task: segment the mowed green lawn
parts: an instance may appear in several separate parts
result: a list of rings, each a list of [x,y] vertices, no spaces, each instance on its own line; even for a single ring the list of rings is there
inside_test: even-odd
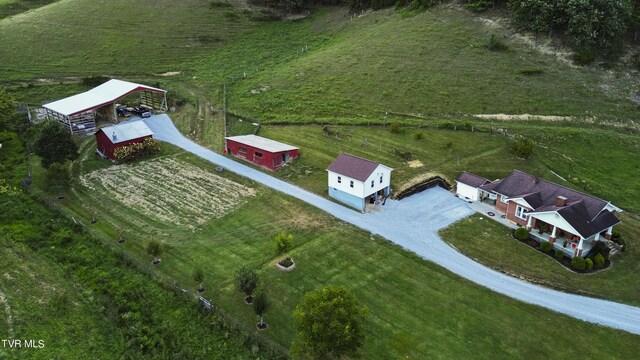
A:
[[[0,71],[0,78],[6,81],[69,76],[148,74],[186,70],[178,66],[182,61],[218,47],[223,43],[251,28],[251,14],[245,14],[223,2],[212,3],[204,0],[192,0],[174,1],[166,0],[152,1],[114,0],[110,1],[71,0],[59,2],[16,16],[0,20],[0,51],[3,55],[3,65]]]
[[[619,217],[623,223],[616,227],[627,243],[629,249],[610,258],[613,265],[605,271],[589,274],[579,274],[568,270],[554,260],[523,244],[513,238],[509,229],[485,216],[477,214],[462,220],[441,231],[442,238],[468,257],[495,269],[513,276],[523,276],[530,281],[565,291],[622,302],[638,306],[640,305],[640,252],[638,239],[640,238],[640,222],[636,216],[631,217],[622,213]]]
[[[103,193],[94,193],[76,184],[70,197],[56,203],[76,218],[88,224],[90,217],[87,206],[95,207],[98,223],[89,227],[110,243],[137,257],[139,265],[150,269],[168,280],[175,280],[183,287],[195,290],[196,284],[189,278],[194,268],[201,267],[205,270],[205,296],[212,299],[223,311],[237,320],[247,331],[254,331],[257,320],[251,308],[243,303],[243,295],[234,289],[233,274],[242,264],[256,267],[273,305],[265,317],[271,328],[260,335],[287,348],[293,337],[292,311],[305,293],[329,284],[345,284],[372,311],[367,323],[367,337],[363,349],[363,358],[514,358],[580,357],[588,347],[592,356],[623,358],[633,356],[638,336],[586,323],[512,300],[470,283],[389,243],[334,219],[316,209],[225,172],[222,176],[255,189],[258,193],[224,217],[209,221],[193,229],[167,222],[163,223],[130,208]],[[281,230],[287,230],[295,236],[295,245],[291,253],[298,267],[291,273],[280,272],[272,265],[276,258],[272,238]],[[152,238],[162,241],[167,246],[160,265],[153,268],[143,246]],[[561,338],[568,333],[590,333],[591,337],[576,337],[572,347],[559,346],[551,341],[531,341],[540,337]],[[214,166],[188,154],[170,152],[168,156],[214,173]],[[116,246],[117,227],[127,228],[126,243]],[[592,350],[592,337],[607,339]],[[82,172],[100,168],[96,164],[82,168]],[[83,145],[84,155],[91,151],[90,142]],[[158,184],[146,183],[153,189]]]

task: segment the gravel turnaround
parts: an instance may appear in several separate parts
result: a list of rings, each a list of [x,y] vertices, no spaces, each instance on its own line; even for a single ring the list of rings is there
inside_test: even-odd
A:
[[[388,199],[384,206],[380,206],[372,212],[364,214],[331,201],[234,160],[229,156],[220,155],[197,144],[183,136],[175,127],[170,118],[165,114],[143,119],[154,133],[154,138],[173,144],[214,164],[259,183],[308,203],[344,221],[384,238],[437,264],[466,279],[504,295],[527,303],[536,305],[589,322],[602,325],[640,335],[640,308],[615,302],[566,293],[532,284],[493,270],[474,261],[447,245],[438,235],[439,230],[475,212],[467,204],[444,189],[434,188],[411,196],[399,201]],[[137,118],[129,121],[141,121]]]

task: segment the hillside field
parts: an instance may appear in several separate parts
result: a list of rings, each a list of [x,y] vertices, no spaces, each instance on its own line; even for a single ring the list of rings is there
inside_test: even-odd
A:
[[[234,134],[254,132],[253,122],[261,123],[257,134],[298,146],[302,156],[273,175],[326,197],[326,168],[341,151],[365,157],[392,166],[394,191],[435,173],[452,180],[464,169],[494,180],[516,168],[609,200],[624,209],[622,230],[631,249],[614,260],[614,268],[592,276],[571,274],[543,258],[529,256],[506,238],[502,227],[488,225],[481,235],[477,223],[459,222],[441,233],[462,252],[491,267],[563,290],[638,305],[638,241],[640,184],[638,176],[640,74],[624,65],[578,67],[549,39],[516,32],[498,13],[473,14],[453,2],[421,11],[386,9],[352,17],[344,7],[317,8],[304,19],[281,21],[248,9],[240,1],[63,0],[0,19],[0,86],[31,107],[89,89],[82,81],[94,76],[115,77],[167,88],[172,118],[185,135],[213,151],[222,152],[225,128]],[[34,183],[29,191],[37,203],[0,200],[8,225],[0,223],[0,234],[15,233],[0,261],[8,269],[0,280],[0,332],[27,336],[59,331],[52,344],[66,350],[60,356],[106,358],[114,353],[134,357],[277,358],[286,352],[294,336],[292,312],[305,293],[328,284],[345,284],[370,310],[362,354],[365,359],[635,358],[638,336],[590,324],[493,293],[370,234],[343,223],[310,206],[228,172],[217,173],[213,165],[166,143],[155,158],[117,166],[94,156],[94,139],[78,139],[82,154],[71,166],[72,188],[63,194],[47,192],[37,156],[31,159]],[[256,268],[272,304],[265,317],[270,329],[257,333],[255,315],[234,286],[234,273],[242,264]],[[16,134],[0,132],[0,162],[0,177],[17,186],[28,172],[27,155]],[[290,274],[276,270],[273,237],[284,229],[295,236],[293,255],[298,267]],[[211,316],[203,316],[196,303],[174,295],[172,283],[186,290],[192,301],[196,285],[191,276],[196,267],[205,270],[204,293],[218,308]],[[523,136],[536,142],[531,159],[517,159],[510,150],[512,139]],[[165,249],[160,266],[153,266],[145,247],[151,239],[160,241]],[[490,52],[485,45],[494,34],[508,46],[507,51]],[[86,225],[84,234],[70,234],[70,217]],[[44,236],[48,224],[38,219],[56,218],[55,237]],[[104,342],[76,345],[79,333]],[[523,120],[508,116],[522,114],[548,115],[552,117]],[[155,351],[135,342],[163,342]],[[14,323],[2,311],[2,303],[9,304]],[[157,305],[149,312],[129,302]],[[187,342],[192,345],[184,353],[172,351]],[[480,114],[507,114],[493,119],[475,117]],[[225,123],[224,106],[234,115]],[[7,4],[24,0],[0,0],[0,9]],[[392,122],[400,125],[399,133],[390,132]]]

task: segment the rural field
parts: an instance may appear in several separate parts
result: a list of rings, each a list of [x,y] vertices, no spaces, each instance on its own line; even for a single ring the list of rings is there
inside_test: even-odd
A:
[[[640,148],[637,96],[640,92],[639,74],[625,56],[615,65],[576,66],[567,50],[553,40],[516,31],[498,10],[476,15],[452,2],[420,11],[399,8],[365,12],[363,16],[352,17],[346,7],[321,7],[302,19],[280,21],[239,1],[112,1],[64,0],[51,3],[17,0],[0,0],[0,52],[3,56],[0,85],[19,101],[32,107],[89,89],[94,77],[115,77],[168,89],[170,116],[184,135],[215,152],[222,152],[225,136],[253,133],[263,136],[300,147],[302,156],[272,175],[326,197],[326,167],[343,151],[392,166],[394,192],[432,175],[441,175],[451,182],[464,169],[494,180],[518,169],[608,200],[625,210],[619,229],[629,250],[615,256],[611,269],[592,275],[575,274],[514,241],[500,225],[472,216],[441,231],[442,238],[462,253],[492,268],[549,287],[638,306],[640,212],[637,152]],[[0,294],[0,334],[47,338],[47,348],[31,358],[109,358],[116,354],[123,358],[285,358],[294,338],[293,311],[306,293],[330,284],[346,285],[369,310],[362,359],[487,358],[635,358],[639,336],[595,325],[511,299],[474,284],[382,239],[342,222],[313,207],[215,166],[166,143],[156,157],[127,164],[112,164],[96,157],[94,137],[77,139],[81,156],[70,165],[72,180],[69,190],[51,193],[46,186],[46,172],[15,132],[0,132],[0,178],[17,187],[30,171],[34,178],[27,197],[15,198],[0,193],[0,235],[11,240],[2,243]],[[244,264],[256,270],[272,304],[265,315],[268,331],[255,331],[256,317],[235,287],[234,274]],[[273,238],[283,230],[293,234],[294,272],[279,272]],[[217,309],[205,314],[195,301],[197,283],[191,277],[195,269],[204,270],[204,295]],[[510,147],[518,136],[534,141],[533,155],[526,160],[515,157]],[[153,265],[145,247],[153,239],[164,245],[160,265]],[[499,52],[486,50],[491,34],[502,40],[509,48]],[[13,3],[29,6],[4,17],[2,10]],[[24,358],[24,354],[1,350],[0,357]],[[79,344],[79,336],[90,336],[92,343]]]
[[[270,326],[268,333],[261,334],[278,347],[287,348],[292,338],[292,311],[305,293],[328,283],[346,284],[371,310],[363,356],[367,358],[421,358],[433,356],[468,357],[479,351],[488,356],[495,350],[489,345],[496,341],[520,356],[542,357],[557,350],[550,344],[548,348],[528,345],[523,340],[540,332],[547,332],[550,322],[558,336],[578,326],[586,331],[609,333],[618,339],[618,354],[623,357],[634,346],[627,341],[635,336],[585,323],[509,299],[467,282],[385,241],[332,218],[316,209],[225,172],[219,176],[241,188],[253,188],[256,192],[221,218],[211,217],[208,221],[193,229],[175,225],[173,220],[158,221],[157,215],[141,215],[138,207],[125,205],[127,200],[108,195],[110,190],[101,187],[89,188],[81,182],[73,189],[74,196],[57,202],[66,212],[85,223],[89,222],[91,216],[84,205],[90,203],[95,207],[97,223],[89,227],[113,246],[117,246],[138,259],[143,267],[163,278],[177,280],[181,287],[194,290],[196,285],[189,277],[194,268],[203,268],[205,272],[205,295],[249,332],[255,326],[256,318],[234,286],[233,275],[241,265],[257,267],[260,278],[273,302],[272,308],[265,317]],[[283,273],[275,268],[274,263],[278,258],[273,247],[273,237],[282,230],[292,233],[296,241],[291,253],[298,265],[292,273]],[[213,165],[187,154],[179,153],[137,163],[135,167],[145,169],[151,166],[172,169],[178,159],[195,172],[214,172]],[[151,238],[160,239],[167,247],[160,266],[153,267],[145,250],[146,243]],[[136,177],[149,189],[161,187],[167,179],[141,170]],[[504,327],[504,322],[515,323],[525,318],[529,328],[516,336]],[[181,179],[181,187],[187,189],[198,186],[198,178]],[[119,228],[128,229],[125,244],[116,244]],[[418,332],[440,340],[428,346],[418,337]],[[111,169],[121,171],[119,164],[100,170],[89,171],[83,178]],[[485,338],[487,333],[495,334],[492,339]],[[573,350],[566,350],[566,356],[571,356]],[[420,305],[426,302],[430,304],[427,309]],[[459,346],[470,341],[475,345]],[[602,354],[614,351],[608,348]],[[156,174],[166,170],[157,169]]]

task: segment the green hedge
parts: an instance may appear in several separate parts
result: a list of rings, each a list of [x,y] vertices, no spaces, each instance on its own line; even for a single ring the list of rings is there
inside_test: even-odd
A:
[[[525,228],[523,227],[519,227],[521,228],[516,229],[514,234],[517,239],[523,240],[527,239],[529,235],[529,231]]]
[[[578,270],[584,270],[585,268],[585,261],[582,257],[578,256],[574,256],[576,257],[573,257],[571,263],[573,268],[577,269]]]
[[[545,252],[549,252],[553,247],[553,246],[550,242],[546,241],[543,241],[540,245],[540,249]]]
[[[557,251],[556,249],[554,256],[559,259],[562,259],[564,257],[564,253],[563,251],[558,249]]]

